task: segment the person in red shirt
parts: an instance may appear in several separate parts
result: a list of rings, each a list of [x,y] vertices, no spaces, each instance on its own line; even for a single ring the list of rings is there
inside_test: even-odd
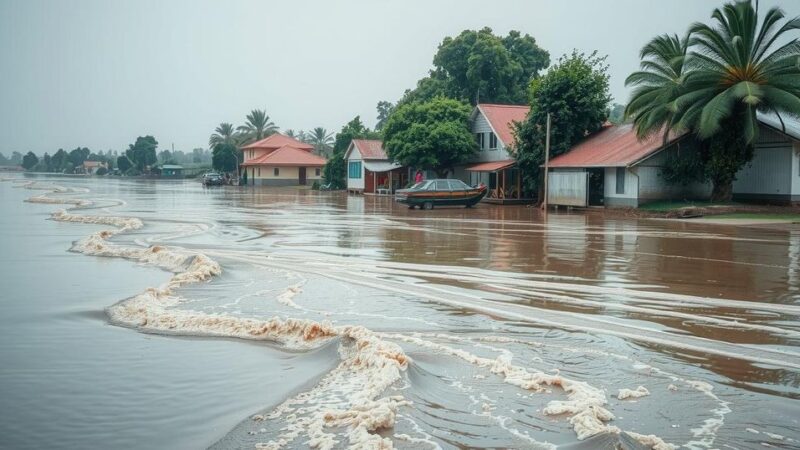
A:
[[[415,177],[415,184],[424,181],[424,178],[421,170],[417,170]]]

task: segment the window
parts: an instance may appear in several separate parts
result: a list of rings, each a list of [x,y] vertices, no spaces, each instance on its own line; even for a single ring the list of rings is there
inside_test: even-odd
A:
[[[321,170],[320,168],[316,168],[315,171],[315,176],[320,176],[321,174]]]
[[[476,141],[478,145],[479,149],[481,149],[481,150],[485,148],[484,133],[476,133]]]
[[[279,176],[280,172],[279,173],[279,168],[277,167],[275,167],[273,171],[273,173],[275,177]]]
[[[448,180],[438,180],[434,183],[436,183],[436,190],[439,191],[449,191],[450,189],[448,182]]]
[[[497,139],[496,135],[492,132],[489,133],[489,149],[497,149]]]
[[[261,167],[258,167],[258,176],[261,177]]]
[[[455,191],[465,190],[470,188],[463,181],[455,179],[451,179],[450,181],[449,179],[450,190]]]
[[[626,171],[624,167],[617,167],[616,170],[616,194],[625,194],[625,181]]]
[[[348,163],[348,178],[355,179],[360,179],[362,176],[361,171],[362,169],[362,165],[361,161],[352,161]]]

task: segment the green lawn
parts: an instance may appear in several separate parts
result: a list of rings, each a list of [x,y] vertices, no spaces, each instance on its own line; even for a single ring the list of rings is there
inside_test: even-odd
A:
[[[657,212],[666,212],[688,207],[702,207],[725,206],[731,206],[737,204],[732,202],[726,203],[712,203],[705,201],[655,201],[640,206],[639,209],[646,211]]]
[[[770,213],[748,212],[739,212],[737,213],[730,213],[708,216],[709,217],[724,219],[760,219],[783,220],[788,220],[800,222],[800,214],[796,213]]]

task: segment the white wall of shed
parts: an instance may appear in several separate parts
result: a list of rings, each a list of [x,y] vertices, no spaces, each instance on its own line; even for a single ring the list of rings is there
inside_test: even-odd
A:
[[[347,161],[346,159],[345,169],[347,173],[347,189],[364,189],[365,183],[364,179],[365,175],[365,170],[361,154],[357,147],[353,146],[352,150],[348,156]],[[361,167],[361,178],[358,179],[354,178],[350,178],[349,165],[350,161],[357,161],[362,162]]]

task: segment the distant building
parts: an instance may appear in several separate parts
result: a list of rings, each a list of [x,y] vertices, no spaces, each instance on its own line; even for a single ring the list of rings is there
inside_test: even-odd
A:
[[[322,169],[326,163],[325,159],[312,153],[314,147],[298,140],[279,133],[275,133],[269,137],[242,147],[244,158],[242,165],[247,175],[247,183],[251,185],[280,186],[289,186],[306,185],[322,179]]]
[[[678,153],[683,143],[695,137],[688,135],[671,135],[665,146],[662,133],[639,141],[631,124],[609,125],[575,145],[570,151],[551,160],[548,178],[548,203],[556,205],[624,207],[637,207],[648,202],[658,200],[708,199],[711,192],[711,183],[698,183],[686,186],[668,184],[661,174],[669,157]],[[784,117],[785,131],[776,116],[759,115],[760,129],[753,160],[738,172],[733,187],[733,199],[739,201],[800,202],[800,122]]]
[[[94,175],[98,169],[102,167],[106,169],[106,163],[98,161],[87,161],[89,160],[83,162],[81,169],[82,173],[90,175]]]
[[[165,164],[160,167],[161,171],[161,176],[165,178],[183,178],[184,174],[184,167],[180,165]]]
[[[471,185],[477,185],[482,183],[490,188],[486,199],[502,202],[521,199],[521,176],[513,155],[514,137],[513,131],[515,122],[523,122],[528,114],[529,106],[522,105],[478,104],[473,110],[471,116],[471,128],[479,148],[475,155],[465,164],[457,166],[454,170],[454,176]]]
[[[379,140],[353,139],[344,155],[347,167],[347,188],[349,192],[358,193],[393,193],[398,189],[405,187],[408,181],[408,170],[397,164],[390,161],[383,148],[383,143]]]

